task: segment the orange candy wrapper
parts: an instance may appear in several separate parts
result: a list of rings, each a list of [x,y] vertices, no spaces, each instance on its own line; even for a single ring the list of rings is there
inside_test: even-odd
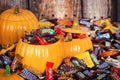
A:
[[[71,26],[72,24],[72,22],[67,18],[62,18],[64,19],[60,19],[56,22],[58,22],[58,24],[64,24],[68,26]]]
[[[118,53],[118,51],[116,50],[110,50],[112,51],[107,51],[101,54],[100,56],[102,57],[106,57],[114,55]]]

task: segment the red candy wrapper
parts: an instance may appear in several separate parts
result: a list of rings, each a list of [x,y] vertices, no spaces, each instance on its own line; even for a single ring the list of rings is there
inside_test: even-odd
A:
[[[111,76],[114,80],[120,80],[120,68],[112,67],[111,70],[112,71]]]
[[[11,65],[11,69],[14,73],[16,67],[17,59],[15,57]]]
[[[74,34],[74,37],[76,37],[80,39],[85,39],[83,38],[89,37],[85,34]]]
[[[39,36],[35,35],[37,36],[35,36],[38,41],[39,39],[39,44],[44,45],[48,44],[44,39]]]
[[[46,65],[46,80],[54,80],[54,76],[52,66],[53,68],[54,63],[52,62],[47,62]]]
[[[112,71],[117,70],[119,73],[120,69],[120,68],[112,67],[111,69]]]
[[[56,30],[56,32],[63,36],[66,35],[64,34],[66,33],[59,28],[54,29]]]

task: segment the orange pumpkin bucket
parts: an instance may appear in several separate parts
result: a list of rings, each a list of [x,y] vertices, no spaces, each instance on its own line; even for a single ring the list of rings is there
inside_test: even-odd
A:
[[[0,69],[0,80],[25,80],[16,73],[11,74],[13,75],[7,76],[4,75],[5,69]]]
[[[90,49],[92,49],[92,43],[89,37],[82,39],[73,39],[72,41],[68,42],[63,42],[64,51],[65,55],[64,57],[71,57],[72,55],[72,57],[76,55],[86,51]]]
[[[78,19],[76,18],[74,18],[74,22],[71,30],[71,28],[67,28],[63,30],[66,32],[71,33],[75,33],[83,35],[83,38],[79,39],[72,39],[72,41],[66,42],[63,41],[63,47],[65,56],[63,57],[71,57],[76,56],[76,55],[86,51],[90,49],[93,49],[92,43],[90,38],[88,37],[86,32],[82,30],[80,30],[80,25],[79,27]]]
[[[56,43],[45,45],[34,45],[26,43],[21,40],[17,43],[19,44],[17,45],[15,53],[21,55],[19,56],[23,57],[22,63],[24,63],[22,64],[33,69],[34,70],[41,72],[39,73],[44,73],[44,72],[46,68],[46,63],[47,61],[55,63],[54,64],[53,69],[54,69],[58,68],[62,61],[63,57],[63,52],[62,47],[61,40],[57,41]]]
[[[38,28],[38,21],[34,14],[31,12],[27,10],[17,8],[19,7],[17,5],[15,9],[9,9],[3,12],[0,16],[0,29],[1,27],[0,32],[0,45],[1,43],[3,47],[4,46],[10,45],[14,43],[19,41],[19,40],[22,36],[24,33],[24,31],[32,31],[30,30]]]

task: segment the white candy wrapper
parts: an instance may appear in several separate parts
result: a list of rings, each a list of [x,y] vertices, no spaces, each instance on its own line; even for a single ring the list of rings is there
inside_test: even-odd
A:
[[[120,60],[114,59],[110,57],[109,57],[104,61],[106,62],[112,66],[119,68],[120,68]]]

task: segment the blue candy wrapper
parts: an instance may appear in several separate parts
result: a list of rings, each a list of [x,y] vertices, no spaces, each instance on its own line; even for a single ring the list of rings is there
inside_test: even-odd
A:
[[[39,80],[38,77],[26,69],[25,68],[18,74],[25,79],[32,80]]]
[[[84,74],[90,77],[94,76],[93,75],[89,70],[86,70],[82,72],[84,73]]]

